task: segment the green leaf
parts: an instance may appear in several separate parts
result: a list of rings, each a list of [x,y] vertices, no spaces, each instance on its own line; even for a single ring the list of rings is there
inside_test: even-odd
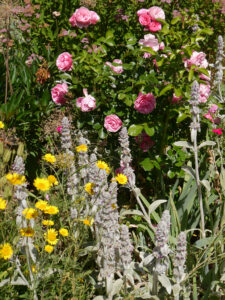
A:
[[[115,46],[115,43],[113,39],[108,39],[106,40],[105,41],[105,42],[107,45],[113,47],[111,46]]]
[[[150,159],[151,158],[145,158],[140,164],[143,168],[145,171],[149,171],[153,169],[154,167],[154,165]]]
[[[167,91],[173,89],[173,85],[172,84],[168,84],[167,86],[162,89],[159,95],[160,96],[164,95]]]
[[[210,28],[205,28],[200,31],[200,32],[204,34],[212,35],[213,34],[213,30]]]
[[[136,125],[134,124],[130,126],[128,130],[128,134],[131,136],[135,136],[139,135],[142,131],[143,130],[143,126],[141,125]]]
[[[112,30],[108,30],[106,33],[106,37],[107,41],[108,39],[112,39],[114,36],[114,31]]]
[[[142,50],[140,51],[149,53],[153,55],[154,55],[158,54],[150,47],[144,47],[140,49]]]
[[[155,132],[154,128],[153,127],[151,128],[148,127],[148,125],[145,125],[144,128],[145,132],[150,136],[153,136]]]
[[[179,123],[186,119],[188,116],[188,115],[182,112],[179,112],[179,114],[177,118],[177,123]]]
[[[190,82],[193,78],[194,74],[194,71],[191,69],[190,69],[188,77],[188,81]]]
[[[177,22],[181,20],[181,18],[179,17],[175,17],[177,18],[172,19],[171,24],[173,25],[177,23]]]

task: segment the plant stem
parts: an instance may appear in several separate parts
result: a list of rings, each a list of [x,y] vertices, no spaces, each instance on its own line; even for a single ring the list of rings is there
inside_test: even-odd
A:
[[[196,134],[193,143],[194,141],[194,147],[195,165],[196,181],[198,193],[198,197],[200,206],[200,210],[201,224],[200,226],[202,231],[202,237],[205,238],[205,227],[204,214],[203,203],[202,196],[201,185],[199,175],[199,168],[198,157],[197,140],[197,130],[195,129],[193,130],[196,130]]]

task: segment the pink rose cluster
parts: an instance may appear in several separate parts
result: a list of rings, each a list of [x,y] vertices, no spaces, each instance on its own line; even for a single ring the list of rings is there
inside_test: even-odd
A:
[[[135,138],[136,142],[138,143],[140,147],[143,151],[143,152],[147,152],[150,148],[154,146],[155,142],[151,140],[150,136],[145,132],[142,132],[141,134],[136,137]]]
[[[208,66],[208,62],[206,58],[206,54],[202,52],[193,51],[192,55],[191,55],[190,59],[186,59],[184,60],[184,64],[186,68],[191,67],[193,65],[195,65],[201,68],[207,68]]]
[[[85,28],[89,26],[89,25],[96,24],[100,19],[100,18],[97,13],[88,9],[84,7],[81,7],[75,11],[69,20],[69,21],[73,27]]]
[[[110,115],[105,117],[104,123],[104,127],[108,130],[106,131],[113,132],[117,132],[122,126],[122,122],[118,116],[114,114],[112,114]]]
[[[76,101],[76,106],[81,109],[82,112],[88,112],[96,108],[96,100],[93,96],[89,95],[87,89],[83,89],[83,92],[85,97],[79,97]]]
[[[119,74],[123,72],[122,61],[119,59],[115,59],[114,58],[113,63],[117,64],[117,66],[112,65],[112,63],[110,62],[106,62],[105,65],[109,66],[115,73]]]
[[[160,22],[156,21],[156,19],[160,19],[165,20],[165,14],[163,10],[160,7],[154,6],[148,9],[141,9],[137,11],[137,16],[138,14],[140,24],[145,27],[145,30],[148,30],[152,32],[156,32],[161,30],[162,28],[162,26]]]
[[[56,61],[56,64],[59,70],[64,71],[71,71],[72,69],[73,59],[72,61],[72,56],[71,54],[67,52],[62,52],[64,53],[61,53],[58,57]]]
[[[144,94],[141,91],[138,95],[137,99],[135,100],[134,107],[137,111],[143,114],[147,114],[152,112],[155,108],[156,106],[156,102],[155,98],[152,93]]]
[[[65,104],[66,98],[65,100],[65,96],[68,92],[68,87],[66,83],[61,83],[63,84],[57,84],[53,89],[52,87],[51,92],[52,100],[53,100],[55,104],[60,105],[61,105]]]
[[[202,52],[193,51],[192,55],[191,55],[190,59],[184,59],[184,63],[185,67],[189,69],[192,65],[194,65],[200,68],[205,68],[205,70],[208,66],[208,62],[206,58],[206,54]],[[207,100],[210,94],[210,84],[207,82],[206,84],[200,83],[199,90],[199,100],[201,103],[205,103]],[[202,80],[209,81],[211,75],[209,71],[209,76],[207,76],[204,74],[200,74],[200,77]]]

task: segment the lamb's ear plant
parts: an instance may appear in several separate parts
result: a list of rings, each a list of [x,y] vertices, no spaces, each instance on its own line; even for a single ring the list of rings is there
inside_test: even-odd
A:
[[[200,222],[201,234],[204,239],[206,237],[205,226],[205,218],[203,201],[202,192],[202,186],[208,189],[210,183],[205,179],[200,180],[199,161],[199,151],[202,147],[215,145],[215,142],[211,141],[207,141],[202,143],[198,146],[197,139],[197,133],[200,132],[200,113],[201,111],[199,107],[199,85],[197,81],[194,81],[191,91],[191,97],[189,101],[192,121],[190,125],[191,137],[191,143],[184,141],[175,142],[174,145],[190,149],[194,155],[195,169],[189,166],[183,166],[183,170],[193,177],[196,182],[198,194],[198,198],[200,210]]]

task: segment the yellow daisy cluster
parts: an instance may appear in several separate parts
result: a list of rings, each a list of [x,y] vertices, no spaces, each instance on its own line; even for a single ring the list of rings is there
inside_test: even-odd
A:
[[[24,215],[26,219],[30,220],[31,219],[35,219],[38,215],[38,211],[36,209],[32,208],[25,208],[23,211],[23,215]]]
[[[7,206],[6,200],[4,200],[4,199],[0,197],[0,210],[5,210],[6,208],[6,204]]]
[[[34,230],[32,228],[28,227],[20,229],[20,234],[25,237],[32,237],[34,234]]]
[[[55,156],[49,153],[48,153],[43,156],[43,160],[44,160],[52,164],[53,164],[57,161],[56,160]]]
[[[8,243],[3,243],[5,244],[1,244],[0,247],[0,258],[4,258],[2,259],[7,260],[11,258],[13,254],[13,250],[10,244]]]
[[[59,211],[58,207],[56,206],[51,205],[47,205],[44,211],[45,214],[54,215],[58,213]]]
[[[85,187],[85,191],[90,195],[94,195],[93,186],[94,188],[94,183],[90,183],[90,182],[86,184]]]
[[[122,185],[127,183],[128,179],[127,181],[127,176],[123,174],[117,174],[117,177],[116,175],[115,179],[118,183]]]
[[[77,146],[76,149],[77,152],[87,152],[88,148],[87,145],[79,145],[81,146]]]
[[[109,174],[110,170],[110,169],[107,163],[103,161],[99,161],[101,160],[97,161],[96,165],[98,168],[106,170],[107,174]]]
[[[58,182],[55,176],[53,175],[49,175],[48,178],[37,178],[35,179],[33,184],[36,188],[38,190],[43,191],[47,191],[54,185],[58,185]]]
[[[23,176],[19,174],[15,173],[8,173],[6,176],[7,179],[11,184],[16,185],[21,185],[25,183],[26,181],[26,180],[25,176]]]
[[[54,225],[54,221],[50,220],[43,220],[42,223],[42,225],[47,226],[53,226]]]
[[[46,214],[51,214],[53,215],[58,213],[59,211],[58,207],[57,206],[49,205],[47,201],[42,200],[38,200],[40,201],[36,202],[35,207],[42,211]]]
[[[1,120],[0,122],[0,129],[4,128],[5,125],[4,124]]]

